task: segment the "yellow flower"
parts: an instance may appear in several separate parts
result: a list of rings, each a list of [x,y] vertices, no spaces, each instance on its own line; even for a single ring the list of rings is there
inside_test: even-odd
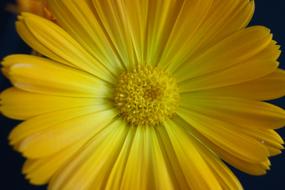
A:
[[[49,184],[50,190],[94,190],[98,189],[123,190],[174,190],[242,189],[240,183],[223,161],[249,174],[256,175],[264,175],[270,166],[269,157],[281,153],[283,141],[274,130],[285,125],[285,111],[264,101],[282,97],[285,93],[285,72],[278,68],[279,47],[273,39],[269,29],[261,26],[246,27],[254,13],[254,2],[247,0],[84,0],[48,0],[50,9],[57,20],[57,24],[38,16],[23,12],[16,24],[20,36],[34,49],[46,57],[39,57],[31,55],[10,55],[3,60],[3,72],[15,86],[1,93],[1,112],[12,119],[26,120],[13,130],[9,138],[12,145],[27,158],[23,171],[32,184]]]

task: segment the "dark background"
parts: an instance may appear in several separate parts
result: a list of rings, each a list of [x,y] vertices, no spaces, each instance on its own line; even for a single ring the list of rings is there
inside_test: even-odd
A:
[[[47,188],[45,187],[39,187],[30,185],[24,178],[21,173],[21,168],[24,160],[19,153],[15,152],[8,144],[7,137],[9,133],[18,122],[5,118],[0,115],[0,190],[42,190]],[[256,0],[256,9],[254,17],[250,25],[263,25],[269,27],[272,31],[274,35],[274,39],[278,41],[283,51],[284,53],[285,49],[281,46],[285,46],[285,0]],[[285,189],[285,152],[278,156],[271,158],[272,166],[270,171],[264,176],[254,177],[256,176],[250,176],[233,169],[235,173],[238,177],[246,190],[281,190]],[[31,51],[16,34],[14,24],[16,16],[3,10],[6,4],[14,1],[10,0],[0,0],[0,60],[2,60],[4,56],[15,53],[28,53]],[[0,74],[0,91],[10,86],[10,83]],[[285,98],[273,101],[273,103],[285,108]],[[285,69],[285,52],[280,58],[281,67]],[[285,128],[278,131],[285,140]]]

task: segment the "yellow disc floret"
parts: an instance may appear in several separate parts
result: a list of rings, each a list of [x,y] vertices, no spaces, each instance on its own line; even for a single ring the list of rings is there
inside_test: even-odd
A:
[[[163,71],[158,68],[147,65],[140,65],[135,68],[129,71],[124,72],[119,76],[114,95],[114,101],[120,113],[122,118],[132,125],[138,126],[139,125],[144,125],[153,126],[158,124],[167,118],[173,116],[178,106],[179,100],[179,92],[176,80],[167,73]]]

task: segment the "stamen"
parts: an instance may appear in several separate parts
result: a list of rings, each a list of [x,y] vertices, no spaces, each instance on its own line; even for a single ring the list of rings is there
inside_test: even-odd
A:
[[[151,126],[156,125],[160,123],[168,117],[172,117],[174,115],[179,103],[179,90],[177,85],[176,80],[167,73],[163,71],[158,68],[147,65],[140,65],[134,69],[123,73],[119,76],[118,81],[114,93],[114,102],[120,113],[122,118],[132,125],[138,126],[139,125],[146,125]]]

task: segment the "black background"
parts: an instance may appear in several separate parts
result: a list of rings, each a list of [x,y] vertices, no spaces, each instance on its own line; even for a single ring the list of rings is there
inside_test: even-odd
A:
[[[15,152],[8,144],[7,137],[12,128],[20,122],[7,119],[0,115],[0,190],[41,190],[46,189],[46,187],[32,186],[26,181],[21,173],[21,168],[24,160],[19,153]],[[278,41],[284,53],[285,49],[281,46],[285,46],[285,0],[256,0],[256,9],[254,17],[250,25],[263,25],[269,27],[272,31],[274,35],[274,39]],[[285,152],[278,156],[271,158],[272,166],[270,171],[264,176],[254,177],[256,176],[250,176],[233,169],[235,173],[238,177],[246,190],[281,190],[285,189]],[[14,24],[16,16],[10,13],[4,11],[4,7],[7,2],[14,2],[10,0],[0,0],[0,60],[2,60],[4,56],[15,53],[30,53],[30,50],[16,34]],[[0,74],[0,91],[10,86],[10,83]],[[285,98],[273,101],[275,104],[285,108]],[[285,53],[280,56],[281,67],[285,69]],[[285,128],[278,131],[285,140]]]

